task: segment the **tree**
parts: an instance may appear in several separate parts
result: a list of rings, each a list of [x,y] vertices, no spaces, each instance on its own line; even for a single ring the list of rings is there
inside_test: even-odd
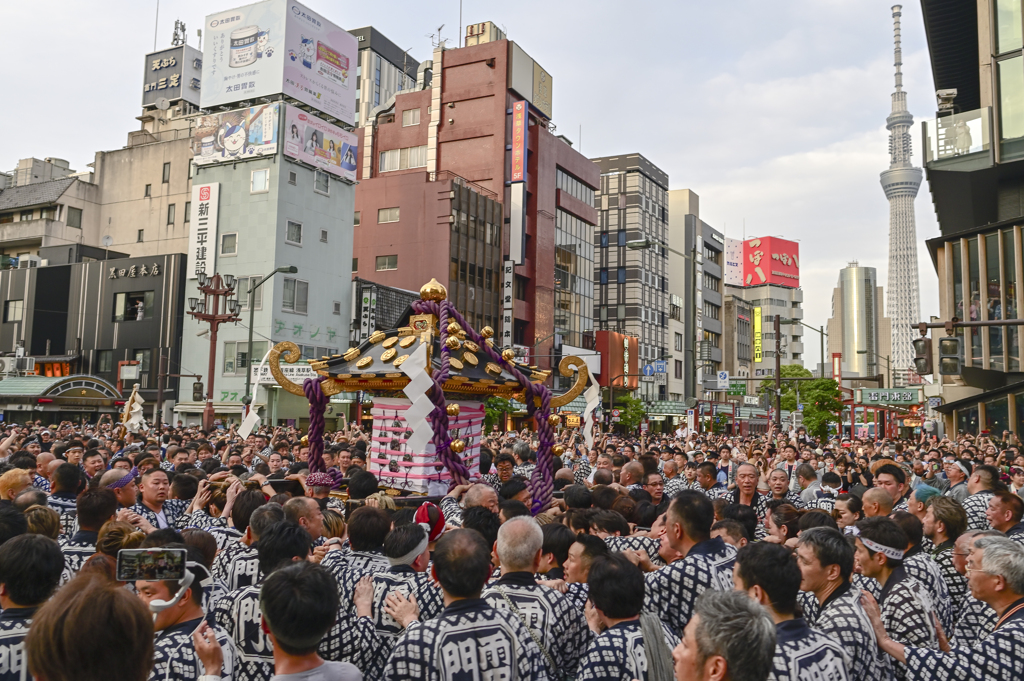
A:
[[[506,415],[512,411],[510,400],[496,396],[486,398],[484,405],[485,409],[485,432],[490,431],[493,426],[498,425],[504,431]]]
[[[801,400],[804,405],[803,423],[808,433],[819,438],[825,438],[829,435],[829,423],[839,423],[843,409],[843,395],[836,382],[831,379],[824,378],[812,381],[802,382],[801,393]]]
[[[803,381],[785,381],[786,378],[804,377],[809,378],[813,375],[810,371],[798,365],[782,365],[780,371],[782,395],[781,402],[781,408],[785,411],[795,411],[797,407],[797,392],[799,383],[800,403],[806,403],[804,397],[807,384],[815,382]],[[774,408],[775,404],[774,394],[775,384],[774,378],[763,380],[759,387],[759,393],[768,393],[772,398],[770,403]]]
[[[617,407],[620,409],[620,422],[627,431],[634,431],[640,424],[643,420],[646,414],[646,410],[643,402],[631,395],[627,394]]]

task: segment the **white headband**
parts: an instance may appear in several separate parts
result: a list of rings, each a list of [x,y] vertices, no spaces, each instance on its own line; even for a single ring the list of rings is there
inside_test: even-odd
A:
[[[424,538],[412,551],[402,556],[396,558],[386,557],[391,566],[406,565],[411,565],[415,560],[419,556],[429,547],[429,531],[424,523],[419,524],[424,530]]]
[[[905,551],[882,545],[869,539],[865,538],[862,534],[858,534],[858,538],[867,548],[876,553],[880,553],[893,560],[898,560],[902,561],[904,557]]]
[[[965,476],[970,477],[971,474],[963,463],[958,459],[952,462],[963,472]]]

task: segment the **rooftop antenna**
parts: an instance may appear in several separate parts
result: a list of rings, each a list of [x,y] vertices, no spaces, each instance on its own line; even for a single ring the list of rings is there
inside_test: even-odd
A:
[[[463,29],[462,31],[463,23],[463,0],[459,0],[459,36],[458,34],[459,47],[463,47]]]
[[[436,34],[433,33],[426,36],[431,38],[432,45],[435,49],[438,48],[444,49],[444,44],[448,41],[441,38],[441,31],[445,25],[443,23],[437,30]]]
[[[198,42],[199,42],[198,48],[201,53],[202,49],[202,29],[197,29]]]
[[[157,46],[157,31],[159,19],[159,0],[157,0],[156,5],[156,14],[154,32],[154,44],[153,49],[155,53]]]
[[[179,20],[175,20],[174,31],[171,46],[177,46],[187,44],[187,33],[185,24]]]

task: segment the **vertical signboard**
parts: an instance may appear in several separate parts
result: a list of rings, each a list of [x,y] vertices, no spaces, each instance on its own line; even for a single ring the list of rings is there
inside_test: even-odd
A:
[[[743,241],[737,239],[725,238],[725,244],[724,283],[731,286],[742,287],[744,278]]]
[[[832,378],[841,384],[842,377],[841,358],[842,357],[841,353],[833,353],[832,358]]]
[[[504,260],[502,268],[503,275],[502,278],[502,316],[501,347],[511,347],[513,343],[514,311],[514,264],[512,260]]]
[[[762,333],[762,322],[761,307],[753,307],[753,340],[754,362],[759,363],[763,362]]]
[[[188,260],[188,279],[196,279],[200,272],[213,276],[215,269],[219,191],[219,183],[209,183],[207,184],[194,184],[192,190]]]
[[[528,127],[527,106],[525,101],[516,101],[512,109],[512,145],[511,182],[524,182],[526,178],[526,151]]]
[[[360,324],[360,341],[364,340],[376,330],[376,322],[375,318],[377,297],[377,289],[374,285],[373,287],[364,287],[362,290]]]

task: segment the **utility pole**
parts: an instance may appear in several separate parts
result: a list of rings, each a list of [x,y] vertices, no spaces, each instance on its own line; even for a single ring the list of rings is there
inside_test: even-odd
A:
[[[218,273],[209,278],[205,273],[199,273],[198,278],[199,292],[204,295],[203,301],[196,298],[189,298],[190,315],[198,321],[210,323],[209,379],[206,388],[206,405],[203,412],[203,429],[208,432],[212,430],[214,418],[213,396],[216,365],[217,335],[219,326],[224,323],[240,321],[239,313],[241,306],[238,300],[232,298],[236,281],[235,276],[228,274],[222,277]],[[220,312],[220,299],[224,298],[224,312]]]
[[[162,410],[164,399],[165,381],[167,369],[167,358],[162,347],[159,348],[157,397],[153,419],[158,437],[162,428]]]

